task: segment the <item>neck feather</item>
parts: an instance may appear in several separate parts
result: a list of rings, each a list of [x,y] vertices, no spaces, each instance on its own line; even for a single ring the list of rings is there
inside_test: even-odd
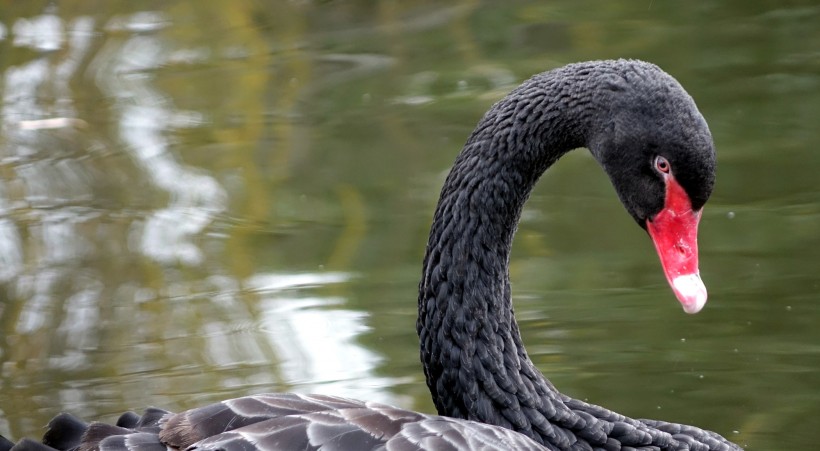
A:
[[[513,313],[508,267],[511,244],[523,206],[539,176],[565,152],[585,144],[585,130],[581,126],[587,119],[588,100],[573,94],[573,104],[554,101],[578,90],[566,78],[548,73],[533,78],[494,106],[481,121],[458,157],[445,182],[435,214],[424,262],[423,277],[420,285],[418,330],[421,340],[421,356],[428,384],[440,414],[505,426],[534,437],[555,433],[552,423],[573,423],[579,420],[564,404],[563,398],[535,368],[524,349]]]

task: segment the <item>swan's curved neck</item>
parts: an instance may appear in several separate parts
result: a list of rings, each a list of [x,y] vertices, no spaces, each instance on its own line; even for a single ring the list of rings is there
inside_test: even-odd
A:
[[[543,430],[551,423],[574,422],[573,413],[563,404],[563,398],[535,368],[524,349],[513,313],[508,267],[511,245],[523,205],[539,176],[565,152],[585,144],[590,101],[575,94],[579,91],[570,78],[555,76],[552,80],[547,73],[530,80],[494,106],[480,122],[457,159],[445,182],[435,214],[423,266],[423,275],[420,285],[418,331],[421,341],[421,356],[428,384],[440,414],[495,424],[537,436],[555,432]],[[568,93],[573,93],[572,104],[563,101]]]
[[[617,443],[625,447],[664,449],[688,449],[692,439],[712,450],[738,448],[713,433],[693,427],[650,420],[635,420],[559,393],[535,367],[524,348],[513,312],[508,266],[512,240],[524,204],[540,175],[568,150],[586,145],[612,179],[617,191],[624,182],[623,166],[639,164],[642,153],[627,153],[630,145],[612,147],[613,119],[620,117],[626,128],[640,127],[647,115],[647,106],[665,102],[664,95],[672,99],[665,107],[669,117],[680,121],[680,111],[696,111],[693,102],[677,83],[657,67],[640,62],[614,61],[572,65],[534,76],[495,105],[480,122],[462,150],[444,184],[435,214],[425,255],[419,291],[419,315],[417,326],[425,375],[439,414],[502,426],[525,434],[552,449],[608,449]],[[674,431],[685,431],[685,440],[673,436]],[[622,201],[631,199],[619,192]]]

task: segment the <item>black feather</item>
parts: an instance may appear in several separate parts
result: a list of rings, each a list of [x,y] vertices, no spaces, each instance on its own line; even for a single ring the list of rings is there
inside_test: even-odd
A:
[[[13,451],[56,451],[55,449],[49,446],[33,440],[25,438],[16,443],[10,450]]]
[[[124,450],[133,451],[167,451],[167,446],[160,441],[158,435],[154,433],[140,432],[123,435],[115,435],[109,436],[100,441],[99,446],[99,451],[120,451]]]
[[[11,441],[0,435],[0,451],[9,451],[15,444]]]
[[[68,450],[76,448],[80,443],[84,434],[88,427],[87,423],[67,413],[61,413],[56,416],[48,423],[46,432],[43,437],[42,443],[59,450]]]
[[[84,434],[80,445],[77,449],[80,451],[96,451],[100,442],[106,438],[112,436],[124,435],[132,433],[132,430],[113,425],[97,422],[90,424]]]
[[[141,417],[136,412],[129,411],[122,414],[118,419],[115,425],[120,427],[130,429],[134,429],[140,421]]]

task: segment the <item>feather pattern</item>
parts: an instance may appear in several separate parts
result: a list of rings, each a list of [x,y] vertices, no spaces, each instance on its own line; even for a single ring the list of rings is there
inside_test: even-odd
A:
[[[487,449],[543,449],[529,439],[505,429],[474,422],[461,422],[449,418],[423,414],[383,404],[322,395],[266,394],[231,400],[171,416],[160,436],[169,446],[179,449],[190,449],[238,451],[249,449],[269,450],[294,449],[337,451],[359,449],[363,450],[442,449],[464,449],[457,446],[481,441]],[[196,442],[174,441],[187,424],[194,430],[203,424],[204,412],[220,411],[220,431]]]
[[[176,414],[166,412],[156,423],[157,409],[150,409],[134,423],[134,429],[100,423],[85,425],[79,447],[57,448],[63,450],[90,451],[144,451],[187,450],[258,451],[299,450],[344,451],[361,450],[412,450],[425,449],[448,450],[479,449],[490,451],[499,450],[543,450],[542,446],[522,435],[501,427],[415,412],[383,404],[330,396],[279,393],[257,395],[228,400]],[[25,445],[38,445],[45,451],[56,449],[28,440]],[[65,424],[65,413],[61,423],[51,422],[50,427],[59,428]],[[11,449],[19,451],[23,441]],[[59,432],[50,428],[46,435]],[[72,425],[81,424],[72,418]]]

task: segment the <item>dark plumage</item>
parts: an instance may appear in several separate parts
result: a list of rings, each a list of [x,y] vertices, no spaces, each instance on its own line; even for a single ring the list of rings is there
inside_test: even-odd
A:
[[[440,416],[422,414],[385,405],[319,395],[274,394],[251,396],[227,401],[176,414],[150,409],[145,415],[125,414],[115,426],[96,423],[89,426],[64,414],[51,422],[43,444],[25,440],[10,449],[59,449],[160,451],[164,449],[281,450],[547,449],[552,450],[737,450],[741,449],[716,433],[689,426],[650,420],[635,420],[561,394],[535,367],[525,351],[513,313],[508,267],[511,244],[523,205],[541,174],[563,154],[577,147],[587,147],[608,174],[625,208],[640,226],[648,230],[657,247],[670,283],[688,313],[700,310],[707,296],[697,273],[696,231],[701,209],[711,193],[714,182],[715,157],[710,131],[691,98],[674,79],[652,64],[623,60],[579,63],[542,73],[523,83],[486,113],[458,156],[443,187],[427,245],[419,291],[418,330],[425,376]]]

